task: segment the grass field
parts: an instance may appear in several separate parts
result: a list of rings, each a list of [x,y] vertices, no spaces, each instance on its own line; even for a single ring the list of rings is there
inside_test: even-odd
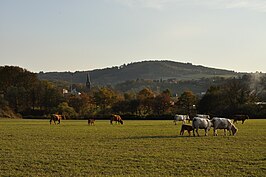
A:
[[[266,176],[266,120],[247,120],[243,125],[239,123],[236,125],[239,130],[236,136],[223,136],[223,131],[219,129],[217,137],[214,138],[212,128],[207,137],[203,136],[204,132],[200,130],[201,137],[189,137],[186,131],[184,136],[179,136],[180,124],[175,126],[172,121],[125,121],[125,125],[110,125],[108,121],[96,121],[94,126],[88,126],[86,121],[79,121],[63,120],[61,125],[49,125],[48,120],[22,120],[0,119],[0,132],[1,136],[0,145],[0,175],[3,176]]]

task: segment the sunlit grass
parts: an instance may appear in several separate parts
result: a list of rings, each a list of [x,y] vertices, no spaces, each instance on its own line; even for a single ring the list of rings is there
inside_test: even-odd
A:
[[[201,137],[188,137],[187,131],[184,136],[179,136],[180,124],[176,127],[172,121],[125,121],[125,125],[110,125],[108,120],[96,121],[94,126],[88,126],[86,121],[62,121],[61,125],[49,125],[48,120],[16,120],[0,119],[0,132],[1,136],[0,147],[0,166],[1,176],[109,176],[114,175],[121,176],[170,176],[264,176],[266,172],[266,120],[248,120],[243,124],[236,124],[239,130],[236,136],[223,136],[223,130],[218,131],[219,136],[214,137],[211,129],[209,136],[205,137],[203,131],[200,131]]]

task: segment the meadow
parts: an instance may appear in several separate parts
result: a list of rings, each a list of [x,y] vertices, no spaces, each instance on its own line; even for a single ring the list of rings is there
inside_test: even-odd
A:
[[[248,120],[243,124],[240,123],[236,124],[239,130],[235,136],[223,136],[223,131],[218,129],[218,136],[214,138],[212,128],[208,136],[204,136],[203,130],[200,130],[200,137],[189,137],[186,131],[183,137],[179,135],[181,121],[176,125],[170,120],[159,120],[155,121],[151,120],[142,121],[132,120],[125,121],[125,125],[110,125],[108,120],[96,121],[94,126],[88,126],[86,120],[63,120],[60,125],[49,125],[49,120],[0,119],[0,176],[266,176],[266,120]]]

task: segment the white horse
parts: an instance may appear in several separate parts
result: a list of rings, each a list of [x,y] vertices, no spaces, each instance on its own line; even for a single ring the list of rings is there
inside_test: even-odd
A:
[[[203,118],[210,119],[210,115],[201,114],[197,114],[196,117]]]
[[[174,117],[174,121],[175,125],[177,125],[177,121],[182,121],[182,124],[185,124],[186,120],[190,120],[190,119],[189,115],[182,115],[176,114]]]
[[[198,137],[199,136],[198,129],[204,129],[205,131],[205,136],[207,136],[208,132],[211,128],[212,127],[212,123],[211,120],[210,120],[206,118],[204,118],[194,117],[192,121],[193,136],[195,136],[195,129]]]
[[[230,119],[224,118],[220,118],[216,117],[211,120],[211,121],[213,125],[214,135],[215,136],[219,135],[217,133],[217,129],[224,129],[224,134],[226,137],[226,130],[228,130],[230,134],[231,135],[235,135],[238,130],[235,126]]]

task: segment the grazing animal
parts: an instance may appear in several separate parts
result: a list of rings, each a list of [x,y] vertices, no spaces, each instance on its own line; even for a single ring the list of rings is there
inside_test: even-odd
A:
[[[111,117],[110,122],[110,124],[113,124],[113,120],[114,121],[117,123],[123,124],[123,122],[122,118],[118,115],[113,114]]]
[[[180,135],[183,135],[185,130],[187,130],[187,131],[190,137],[191,133],[189,132],[193,131],[193,129],[191,125],[187,125],[183,124],[181,128]]]
[[[230,135],[235,135],[238,129],[235,126],[230,119],[224,118],[222,118],[214,117],[211,121],[213,125],[214,135],[215,136],[219,135],[217,133],[217,129],[224,129],[224,134],[226,137],[226,131],[227,129],[230,133]]]
[[[50,123],[51,126],[52,121],[53,121],[55,125],[57,120],[58,123],[57,124],[60,124],[62,118],[63,120],[64,116],[59,114],[51,114]]]
[[[88,125],[94,125],[95,121],[95,119],[88,119]]]
[[[211,119],[210,118],[210,116],[209,115],[201,114],[197,114],[196,117],[203,118]]]
[[[182,121],[182,124],[185,124],[185,121],[188,120],[190,121],[189,115],[182,115],[176,114],[174,117],[174,122],[176,126],[178,121]]]
[[[194,137],[195,135],[195,129],[197,134],[199,137],[198,129],[204,129],[205,131],[205,136],[207,136],[208,132],[210,129],[212,125],[212,123],[209,119],[197,117],[194,117],[192,121],[193,135]]]
[[[244,123],[246,119],[249,119],[249,116],[247,115],[234,115],[233,118],[234,119],[233,123],[237,123],[237,121],[242,121],[242,125]]]

